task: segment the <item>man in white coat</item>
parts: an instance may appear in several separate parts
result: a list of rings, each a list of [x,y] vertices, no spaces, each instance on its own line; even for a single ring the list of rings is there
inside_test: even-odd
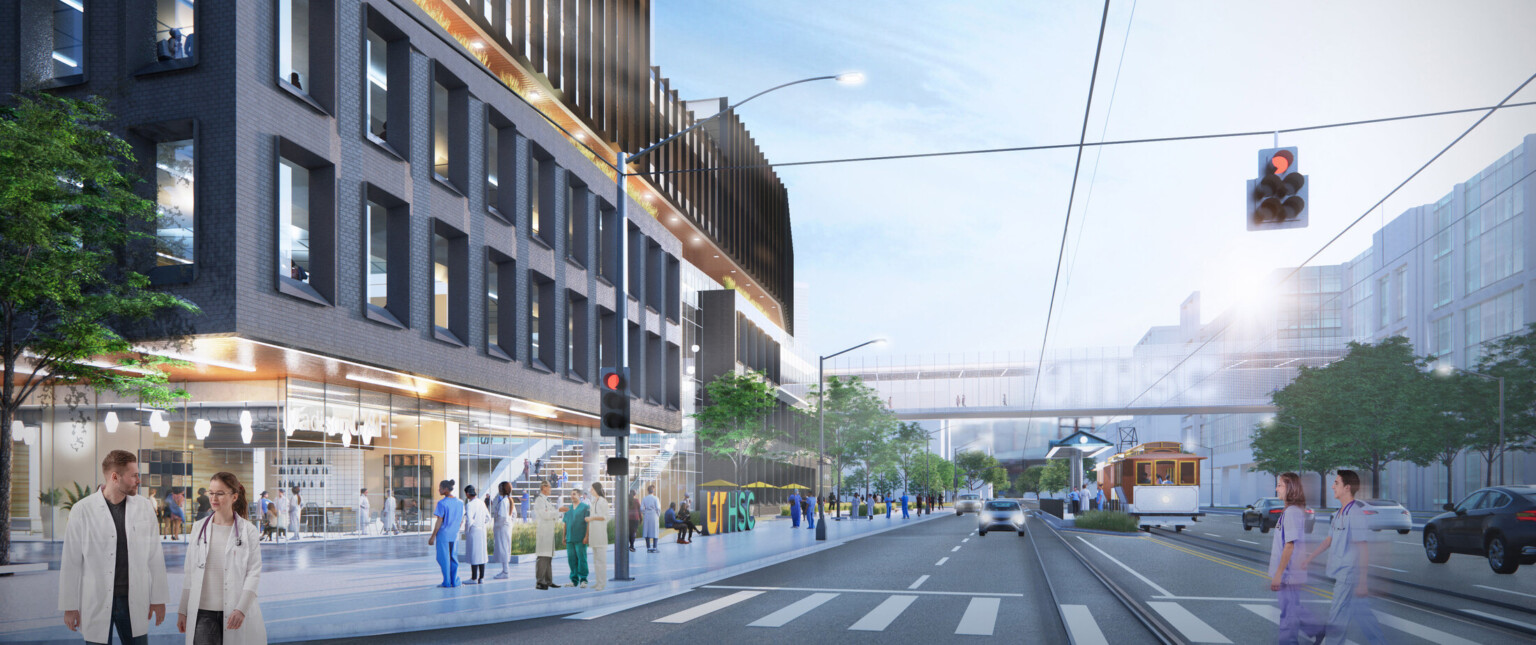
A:
[[[168,592],[166,570],[153,503],[137,495],[139,480],[137,460],[131,451],[112,450],[102,462],[104,484],[100,490],[74,504],[66,532],[60,569],[59,608],[64,614],[64,623],[73,631],[81,631],[86,642],[107,644],[114,629],[121,643],[148,643],[149,617],[158,625],[164,622]]]
[[[382,513],[383,523],[383,532],[390,534],[398,533],[396,522],[396,511],[397,501],[392,492],[392,489],[386,489],[385,497],[383,501]]]
[[[550,496],[550,483],[544,480],[540,487],[540,493],[534,503],[534,516],[537,521],[536,530],[536,588],[542,590],[561,586],[552,582],[552,560],[556,538],[556,524],[565,508],[557,508],[556,503]]]
[[[368,530],[370,505],[367,495],[367,489],[363,487],[360,491],[356,509],[359,535],[366,535]]]
[[[276,524],[278,540],[285,538],[290,530],[288,527],[288,520],[290,516],[290,501],[285,495],[282,489],[278,488],[276,492],[277,496],[275,502],[277,515]]]

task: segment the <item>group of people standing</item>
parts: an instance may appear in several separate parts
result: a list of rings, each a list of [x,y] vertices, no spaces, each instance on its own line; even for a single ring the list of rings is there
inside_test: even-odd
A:
[[[802,515],[807,519],[807,528],[814,529],[818,513],[824,509],[823,501],[820,497],[802,496],[797,492],[792,492],[788,498],[791,528],[800,528]],[[867,499],[862,495],[856,493],[853,497],[851,515],[873,520],[876,513],[875,504],[885,503],[885,516],[890,519],[895,507],[895,500],[879,494],[871,494]],[[942,496],[926,495],[916,495],[916,515],[931,514],[935,508],[942,508]],[[914,496],[904,492],[900,498],[902,518],[911,518]],[[828,494],[825,499],[825,504],[840,509],[835,495]]]
[[[169,593],[164,553],[154,503],[137,495],[140,479],[136,456],[126,450],[111,450],[102,462],[103,486],[75,504],[65,534],[60,570],[59,605],[67,628],[81,633],[87,643],[110,643],[115,632],[120,643],[147,644],[151,618],[158,625],[164,622]],[[205,490],[210,509],[189,528],[195,537],[187,546],[177,624],[189,645],[266,643],[265,627],[257,599],[261,570],[260,529],[245,516],[249,505],[245,488],[234,474],[223,471],[212,476]]]
[[[1088,484],[1069,490],[1068,498],[1070,505],[1070,511],[1074,514],[1089,510],[1105,510],[1106,499],[1103,487],[1099,486],[1090,487]]]

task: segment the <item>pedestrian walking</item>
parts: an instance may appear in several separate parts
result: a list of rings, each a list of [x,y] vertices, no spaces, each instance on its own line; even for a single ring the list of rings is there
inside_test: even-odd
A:
[[[902,510],[902,519],[910,519],[909,508],[910,497],[908,493],[904,491],[900,499]]]
[[[168,589],[163,549],[157,537],[154,503],[137,495],[140,478],[136,457],[130,451],[111,450],[101,463],[104,483],[101,489],[73,504],[65,533],[59,577],[59,606],[65,625],[72,631],[78,631],[88,643],[110,643],[113,630],[121,643],[146,644],[150,617],[159,625],[164,621]]]
[[[289,532],[288,524],[288,520],[290,516],[290,499],[286,497],[284,489],[278,488],[276,491],[276,499],[274,503],[274,508],[277,526],[277,535],[280,540],[285,538]]]
[[[559,518],[560,510],[551,498],[550,483],[541,481],[539,496],[534,500],[534,516],[537,521],[536,530],[536,588],[542,590],[560,587],[552,582],[552,560],[555,544],[556,522]]]
[[[526,490],[521,494],[520,513],[520,521],[527,522],[530,518],[529,494]]]
[[[168,520],[169,536],[173,541],[179,540],[186,522],[186,516],[182,504],[183,500],[178,490],[174,490],[169,494],[165,496],[166,516]]]
[[[534,462],[534,475],[536,476],[541,473],[542,465],[542,458],[536,458]]]
[[[1075,515],[1080,512],[1079,503],[1080,505],[1080,495],[1079,491],[1075,486],[1069,489],[1068,497],[1069,495],[1071,513]]]
[[[295,485],[291,487],[292,498],[290,504],[290,515],[289,524],[292,528],[293,535],[291,539],[298,539],[302,536],[300,523],[302,512],[302,499],[299,491],[299,487]]]
[[[608,553],[608,521],[611,516],[611,507],[605,496],[601,482],[594,482],[590,487],[591,501],[590,511],[586,519],[587,524],[586,543],[591,549],[591,578],[593,582],[592,589],[600,592],[605,589],[606,584]]]
[[[632,492],[630,502],[628,506],[629,542],[629,552],[635,552],[634,542],[641,525],[642,517],[639,498],[636,494]]]
[[[195,515],[196,520],[200,520],[207,516],[211,511],[210,501],[206,493],[206,488],[199,488],[197,493]]]
[[[358,524],[358,535],[366,535],[370,521],[370,503],[367,494],[367,488],[361,488],[356,507],[356,512]]]
[[[806,507],[807,524],[809,529],[815,529],[816,516],[821,507],[821,501],[819,497],[814,496],[807,498],[802,498],[802,502]]]
[[[799,528],[801,520],[801,514],[800,497],[798,492],[791,492],[788,498],[789,512],[792,524],[792,528]]]
[[[386,488],[382,509],[383,533],[398,534],[397,513],[397,508],[398,502],[393,493],[392,489]]]
[[[1269,566],[1270,590],[1278,593],[1278,602],[1280,613],[1278,643],[1294,643],[1303,632],[1310,640],[1322,635],[1322,628],[1301,602],[1301,591],[1307,582],[1308,572],[1303,563],[1306,551],[1305,525],[1306,507],[1305,493],[1299,475],[1287,471],[1277,478],[1275,494],[1284,501],[1285,507],[1273,533]]]
[[[530,477],[530,464],[529,460],[525,458],[523,461],[523,479],[526,480]]]
[[[502,481],[498,486],[498,494],[493,500],[490,510],[493,526],[493,546],[496,560],[501,566],[501,570],[494,579],[508,579],[509,573],[511,530],[511,522],[513,502],[511,495],[512,489],[510,482]]]
[[[465,504],[465,544],[468,562],[471,566],[471,579],[468,584],[483,584],[485,566],[488,561],[488,551],[486,541],[486,531],[492,519],[482,496],[478,496],[474,486],[468,485],[463,488],[468,500]]]
[[[1307,558],[1303,569],[1321,552],[1328,551],[1326,573],[1335,580],[1332,601],[1327,619],[1325,643],[1344,643],[1351,625],[1358,625],[1368,643],[1381,643],[1386,642],[1378,621],[1369,605],[1368,574],[1368,544],[1370,529],[1363,508],[1355,498],[1360,486],[1358,474],[1350,470],[1338,470],[1332,485],[1332,492],[1342,505],[1330,522],[1329,536]]]
[[[590,514],[590,507],[583,501],[581,490],[577,489],[572,491],[572,504],[563,512],[566,531],[566,550],[570,580],[573,587],[586,587],[588,583],[587,545],[588,529],[587,519]]]
[[[893,503],[892,499],[882,494],[882,500],[885,504],[885,510],[886,518],[889,519],[891,518]]]
[[[272,500],[268,498],[268,491],[261,491],[257,502],[259,523],[262,527],[262,535],[261,540],[266,540],[273,535],[274,525],[271,515],[273,511],[274,507]]]
[[[454,480],[443,480],[439,485],[438,491],[441,498],[434,508],[435,524],[427,545],[436,547],[436,560],[443,576],[443,582],[438,586],[446,588],[457,587],[461,585],[458,575],[458,564],[454,547],[461,529],[464,513],[464,503],[453,495],[455,484]]]
[[[1098,486],[1095,501],[1096,510],[1105,510],[1105,494],[1103,486]]]
[[[660,511],[659,501],[655,494],[655,485],[651,484],[647,486],[647,494],[641,503],[641,513],[642,535],[645,539],[648,552],[655,553],[659,551],[658,546],[659,542],[657,534]]]
[[[245,488],[233,473],[219,471],[209,482],[211,513],[193,528],[196,538],[187,548],[177,621],[178,631],[186,634],[186,645],[224,645],[265,644],[267,640],[264,621],[257,599],[262,566],[259,529],[244,517],[248,506]]]

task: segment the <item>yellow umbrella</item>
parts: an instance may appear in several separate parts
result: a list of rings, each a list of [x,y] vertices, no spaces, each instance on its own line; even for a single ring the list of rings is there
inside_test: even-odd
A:
[[[810,487],[795,483],[793,484],[786,485],[780,488],[786,489],[803,490],[811,490]]]
[[[743,486],[744,488],[755,489],[776,489],[779,487],[760,481],[754,483]]]
[[[718,479],[700,485],[700,487],[739,487],[738,485],[722,479]]]

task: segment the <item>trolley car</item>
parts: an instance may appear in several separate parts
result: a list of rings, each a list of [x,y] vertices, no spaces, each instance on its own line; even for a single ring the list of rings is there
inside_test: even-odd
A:
[[[1154,526],[1173,526],[1177,532],[1204,515],[1199,506],[1200,472],[1199,462],[1205,458],[1183,452],[1179,442],[1147,442],[1111,457],[1098,467],[1098,481],[1126,512],[1136,518],[1141,529],[1148,530]]]

